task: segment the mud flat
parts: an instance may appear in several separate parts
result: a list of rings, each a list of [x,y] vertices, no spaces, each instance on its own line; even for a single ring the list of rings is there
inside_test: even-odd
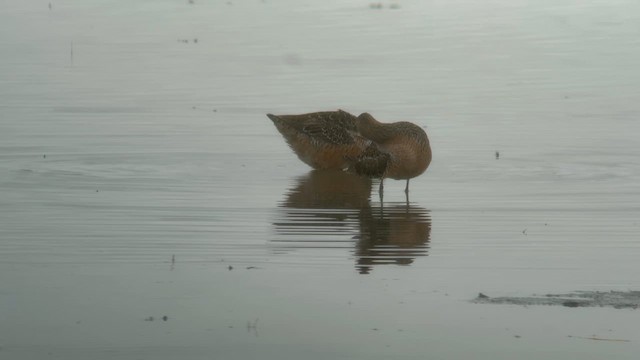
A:
[[[544,305],[574,307],[612,307],[618,309],[637,309],[640,305],[640,291],[612,291],[608,292],[590,291],[577,291],[572,293],[562,294],[533,295],[529,297],[491,297],[481,293],[471,302],[485,304],[507,304],[527,306],[532,305]]]

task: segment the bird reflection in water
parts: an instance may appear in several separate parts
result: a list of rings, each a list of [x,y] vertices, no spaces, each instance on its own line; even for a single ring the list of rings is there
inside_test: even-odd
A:
[[[284,210],[274,224],[278,238],[271,241],[277,252],[286,252],[308,248],[328,249],[343,248],[353,251],[357,271],[363,274],[368,274],[374,266],[386,264],[409,265],[419,256],[427,256],[429,246],[431,227],[430,211],[407,202],[378,204],[372,205],[370,200],[372,185],[372,181],[368,178],[341,171],[315,170],[297,180],[293,187],[289,190],[280,205]]]

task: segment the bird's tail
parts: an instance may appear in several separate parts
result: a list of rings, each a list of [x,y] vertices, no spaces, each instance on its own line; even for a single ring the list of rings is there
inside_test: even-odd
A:
[[[279,116],[275,115],[269,113],[268,115],[267,113],[267,117],[269,117],[274,123],[282,121],[282,120]]]

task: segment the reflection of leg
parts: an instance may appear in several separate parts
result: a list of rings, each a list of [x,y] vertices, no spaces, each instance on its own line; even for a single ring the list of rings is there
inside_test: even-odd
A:
[[[380,202],[382,205],[383,199],[383,190],[384,192],[383,178],[380,179],[379,192]]]

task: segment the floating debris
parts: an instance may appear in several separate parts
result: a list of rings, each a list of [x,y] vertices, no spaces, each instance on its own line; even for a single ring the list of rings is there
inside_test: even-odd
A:
[[[382,9],[384,8],[384,4],[381,2],[375,2],[369,4],[369,8],[374,9]],[[391,3],[393,4],[389,4],[388,7],[390,9],[399,9],[401,8],[400,4],[396,3]]]
[[[492,304],[503,304],[529,306],[530,305],[542,305],[561,306],[573,308],[582,307],[612,307],[616,309],[638,309],[640,306],[640,291],[612,291],[608,292],[590,291],[578,291],[573,293],[563,294],[559,294],[533,295],[529,297],[490,297],[482,293],[471,301],[475,303]]]

